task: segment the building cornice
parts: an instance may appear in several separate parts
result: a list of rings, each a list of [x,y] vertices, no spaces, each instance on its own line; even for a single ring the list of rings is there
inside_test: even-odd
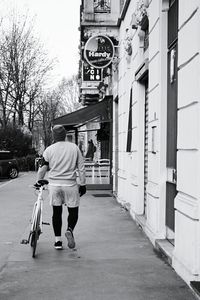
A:
[[[81,27],[113,27],[117,28],[118,27],[118,23],[113,24],[107,23],[102,23],[102,24],[95,22],[89,22],[91,23],[87,22],[81,22]]]

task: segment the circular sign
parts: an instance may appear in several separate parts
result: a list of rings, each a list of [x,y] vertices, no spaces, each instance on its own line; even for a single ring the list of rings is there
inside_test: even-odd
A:
[[[98,35],[90,38],[89,39],[86,43],[84,51],[84,56],[87,62],[92,66],[96,68],[104,68],[108,66],[112,61],[114,56],[114,46],[111,40],[111,39],[106,36],[102,35]]]

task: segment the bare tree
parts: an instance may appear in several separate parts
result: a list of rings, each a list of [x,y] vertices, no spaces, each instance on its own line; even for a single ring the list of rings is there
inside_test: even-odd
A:
[[[23,126],[25,123],[24,117],[28,118],[28,126],[31,131],[33,125],[33,119],[35,108],[35,101],[41,91],[41,87],[44,82],[46,76],[52,67],[52,61],[47,60],[47,56],[41,44],[37,38],[34,37],[33,24],[27,20],[27,16],[19,21],[19,17],[17,18],[13,17],[8,28],[1,28],[0,37],[0,104],[2,108],[2,121],[1,119],[2,126],[6,126],[6,125],[12,114],[13,119],[13,124]]]
[[[70,113],[82,107],[78,100],[79,98],[79,91],[78,80],[78,76],[74,75],[69,79],[63,78],[58,87],[62,96],[62,101],[65,108],[65,113]]]
[[[61,115],[65,112],[64,108],[62,104],[61,97],[59,90],[56,90],[56,89],[45,93],[44,92],[40,99],[37,105],[37,113],[36,117],[37,129],[38,130],[40,131],[40,135],[43,141],[44,147],[46,147],[51,144],[52,141],[51,132],[52,125],[55,118]]]
[[[48,78],[49,71],[53,68],[53,61],[49,61],[47,54],[44,49],[39,40],[35,37],[33,23],[29,21],[27,16],[14,16],[10,21],[8,26],[0,26],[0,124],[3,129],[6,128],[11,124],[15,127],[28,128],[32,135],[34,144],[39,144],[42,138],[44,146],[48,146],[51,142],[51,129],[54,119],[65,114],[79,109],[81,105],[78,100],[79,98],[79,89],[76,75],[69,79],[63,78],[56,88],[52,89],[45,88],[45,83]]]
[[[78,101],[79,92],[78,87],[77,80],[77,76],[72,76],[72,78],[68,79],[63,78],[55,89],[48,92],[44,92],[44,93],[36,107],[37,108],[36,112],[37,116],[37,140],[38,138],[38,131],[42,132],[40,135],[43,141],[44,147],[47,147],[52,141],[51,135],[51,131],[54,119],[63,115],[79,109],[81,105]]]

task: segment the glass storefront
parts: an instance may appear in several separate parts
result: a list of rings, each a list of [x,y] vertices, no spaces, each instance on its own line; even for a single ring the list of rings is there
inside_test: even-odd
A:
[[[75,131],[68,131],[67,137],[69,141],[76,142],[76,134],[77,136],[77,144],[84,158],[86,174],[86,185],[101,185],[105,186],[111,184],[111,155],[110,126],[110,122],[101,123],[97,120],[92,120],[94,121],[89,123],[79,128],[75,135]]]
[[[59,118],[55,120],[55,124],[63,124],[67,131],[67,138],[68,140],[77,144],[84,158],[86,173],[86,183],[88,188],[95,189],[108,189],[112,188],[112,175],[111,177],[112,160],[112,97],[96,104],[83,108],[77,111]]]

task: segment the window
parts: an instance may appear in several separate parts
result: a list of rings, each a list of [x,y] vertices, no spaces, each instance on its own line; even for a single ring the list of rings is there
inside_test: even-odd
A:
[[[156,126],[152,126],[152,139],[151,152],[154,154],[156,154],[156,129],[157,127]]]
[[[13,156],[11,152],[7,151],[0,151],[0,160],[8,160],[13,158]]]
[[[174,4],[176,0],[169,0],[169,7],[170,7]]]
[[[130,93],[130,98],[129,113],[128,127],[127,142],[126,152],[131,152],[132,136],[132,87]]]
[[[144,52],[148,49],[149,45],[149,28],[147,27],[144,31]]]
[[[111,3],[110,5],[111,0],[94,0],[94,13],[110,13],[111,11]]]
[[[173,48],[172,49],[170,52],[170,57],[169,55],[170,63],[170,67],[169,72],[170,70],[169,74],[170,72],[169,76],[170,74],[170,83],[172,84],[175,80],[176,64],[176,50],[177,49]]]
[[[141,28],[144,32],[144,52],[148,49],[149,45],[149,21],[147,15],[145,15],[142,20],[141,23]]]

